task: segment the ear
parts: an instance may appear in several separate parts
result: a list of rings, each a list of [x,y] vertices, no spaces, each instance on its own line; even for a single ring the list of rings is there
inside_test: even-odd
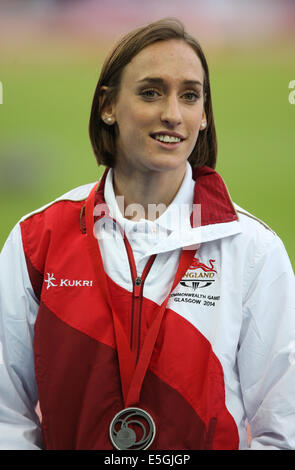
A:
[[[203,110],[201,123],[200,130],[204,130],[207,126],[207,120],[205,110]]]
[[[106,86],[102,86],[100,90],[99,99],[99,106],[101,111],[100,116],[103,121],[107,124],[112,124],[116,121],[115,120],[114,114],[115,108],[113,101],[110,99],[109,94],[110,89]]]

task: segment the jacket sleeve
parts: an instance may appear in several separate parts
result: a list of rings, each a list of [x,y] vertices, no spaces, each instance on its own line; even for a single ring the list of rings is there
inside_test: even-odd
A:
[[[243,310],[244,318],[241,333],[237,360],[242,391],[247,416],[251,429],[252,439],[250,448],[264,450],[295,449],[295,287],[294,274],[288,256],[281,240],[274,233],[269,232],[266,245],[256,255],[248,273],[247,288],[243,304]]]
[[[28,273],[22,245],[20,226],[17,224],[7,239],[0,256],[0,449],[9,450],[34,450],[42,448],[40,422],[35,410],[38,401],[34,369],[33,342],[34,325],[39,305],[31,285]]]

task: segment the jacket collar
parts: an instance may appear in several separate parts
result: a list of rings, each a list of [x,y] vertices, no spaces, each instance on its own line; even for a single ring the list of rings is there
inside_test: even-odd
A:
[[[206,166],[193,169],[193,179],[195,180],[194,197],[194,204],[200,204],[202,213],[201,220],[201,226],[212,225],[237,221],[238,217],[228,191],[224,182],[220,175],[214,170]]]
[[[187,224],[181,232],[173,231],[165,242],[159,242],[157,249],[158,253],[182,247],[190,248],[206,241],[211,241],[240,233],[241,229],[238,221],[238,217],[228,191],[224,182],[220,175],[214,170],[206,166],[193,169],[192,173],[192,177],[194,181],[193,212],[191,218],[191,225]],[[100,179],[96,193],[95,204],[106,204],[104,194],[106,179],[110,168],[106,168],[103,175]],[[80,219],[82,231],[85,233],[85,212],[83,206]]]

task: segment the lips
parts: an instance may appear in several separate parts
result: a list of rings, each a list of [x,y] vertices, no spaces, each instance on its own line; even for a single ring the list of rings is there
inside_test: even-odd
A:
[[[154,144],[159,148],[161,148],[165,150],[166,151],[172,151],[176,149],[180,146],[181,146],[183,142],[180,138],[173,136],[168,138],[167,134],[155,134],[155,136],[150,136],[153,140]]]

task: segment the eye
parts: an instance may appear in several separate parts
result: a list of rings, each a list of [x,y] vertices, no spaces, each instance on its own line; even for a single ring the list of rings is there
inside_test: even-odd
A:
[[[189,91],[185,93],[184,92],[183,97],[184,97],[186,101],[190,102],[194,102],[198,100],[200,98],[200,94],[196,92],[192,91]]]
[[[159,96],[159,92],[154,89],[147,89],[149,90],[145,90],[141,92],[140,91],[140,95],[144,97],[145,98],[150,99],[157,98]]]

